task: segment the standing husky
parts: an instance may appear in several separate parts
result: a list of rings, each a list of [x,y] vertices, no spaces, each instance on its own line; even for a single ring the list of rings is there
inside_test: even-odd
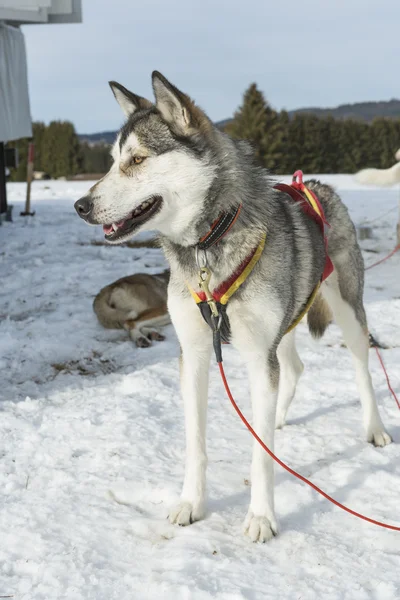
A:
[[[160,341],[165,339],[157,328],[170,323],[167,305],[167,289],[170,273],[168,269],[163,272],[155,275],[140,273],[122,278],[103,288],[96,297],[93,303],[93,309],[103,327],[111,329],[125,329],[138,347],[149,347],[153,340]]]
[[[303,366],[295,349],[294,332],[283,335],[299,315],[321,277],[325,261],[324,241],[319,228],[287,195],[275,189],[267,171],[257,166],[248,143],[233,140],[217,129],[191,99],[158,73],[153,72],[153,87],[156,100],[154,104],[132,93],[117,83],[111,82],[111,88],[127,118],[113,149],[114,163],[108,174],[74,205],[79,216],[91,224],[102,224],[107,242],[118,244],[144,229],[158,229],[171,270],[168,292],[168,308],[182,349],[181,384],[185,407],[187,459],[181,502],[170,514],[170,522],[185,526],[201,518],[205,511],[207,461],[205,439],[209,364],[212,350],[212,336],[187,288],[199,289],[196,260],[198,245],[221,214],[233,211],[241,204],[241,212],[224,238],[207,250],[207,261],[212,274],[210,286],[213,290],[227,281],[266,235],[265,249],[250,276],[231,298],[227,307],[232,343],[240,352],[247,366],[250,383],[254,429],[273,451],[275,425],[282,427]],[[319,198],[331,227],[328,233],[330,255],[336,269],[321,286],[319,296],[309,312],[309,329],[314,336],[320,337],[333,317],[342,329],[345,341],[353,357],[362,408],[366,439],[382,447],[391,441],[380,419],[368,368],[369,343],[366,317],[363,305],[363,263],[354,228],[345,206],[331,187],[311,180],[307,185]],[[272,460],[255,440],[251,472],[251,501],[244,528],[251,540],[264,542],[277,533],[274,505],[274,480]]]

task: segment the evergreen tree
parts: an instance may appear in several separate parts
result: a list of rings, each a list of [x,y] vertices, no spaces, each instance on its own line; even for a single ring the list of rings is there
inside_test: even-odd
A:
[[[46,125],[42,122],[34,122],[32,127],[33,131],[33,141],[35,146],[34,165],[36,171],[43,171],[42,161],[43,145],[43,139],[46,127]]]
[[[54,178],[73,175],[83,170],[83,157],[82,148],[78,137],[72,124],[68,122],[53,121],[46,127],[44,123],[38,122],[33,122],[33,140],[35,147],[34,169],[37,171],[44,171]],[[16,142],[10,142],[9,146],[13,146],[18,149],[19,157],[19,166],[11,171],[11,180],[18,181],[22,181],[26,180],[28,145],[31,140],[23,139]]]
[[[82,169],[83,157],[79,139],[75,132],[74,126],[70,122],[52,121],[44,131],[43,140],[42,165],[44,171],[50,174],[52,178],[74,175]]]
[[[304,162],[305,158],[304,149],[304,141],[305,135],[303,115],[297,114],[290,120],[288,133],[287,156],[288,173],[292,173],[297,169],[304,169]]]
[[[367,124],[349,119],[337,122],[338,132],[338,148],[337,153],[338,159],[337,168],[338,172],[345,173],[353,173],[367,165],[368,141],[365,136],[366,131],[365,128],[369,131],[369,127]]]
[[[400,145],[399,128],[399,122],[385,118],[375,118],[370,126],[371,132],[372,143],[374,150],[374,157],[379,163],[379,168],[387,168],[393,165],[394,161],[394,154]]]
[[[291,167],[289,147],[289,136],[290,120],[288,112],[286,110],[282,110],[278,115],[278,125],[277,129],[278,131],[277,135],[279,136],[278,143],[275,153],[275,163],[272,171],[277,174],[287,174],[294,170]]]
[[[267,128],[270,121],[269,116],[269,109],[262,93],[257,87],[254,82],[245,92],[242,105],[235,114],[232,122],[227,125],[226,132],[234,138],[247,140],[252,143],[256,157],[261,164],[264,164],[266,149],[265,145]]]
[[[287,121],[285,124],[285,115],[281,119],[279,114],[270,108],[267,103],[265,111],[265,134],[263,138],[263,147],[264,151],[263,162],[264,166],[273,172],[277,173],[281,168],[281,164],[283,161],[286,150],[287,139],[288,135],[288,114],[287,117]]]
[[[111,168],[112,160],[110,153],[110,147],[106,144],[96,144],[90,145],[86,142],[81,145],[83,157],[83,172],[88,173],[105,173]]]
[[[322,151],[324,143],[323,144],[321,133],[321,125],[323,121],[314,115],[310,114],[303,114],[303,158],[302,169],[308,173],[319,173],[323,167],[323,160]]]
[[[337,172],[338,154],[338,123],[330,116],[329,116],[319,120],[316,133],[317,137],[318,159],[313,166],[313,173],[332,173]]]
[[[17,148],[18,158],[18,168],[11,169],[10,176],[10,181],[22,181],[26,180],[27,170],[28,143],[28,139],[23,139],[16,142],[9,142],[8,146]]]

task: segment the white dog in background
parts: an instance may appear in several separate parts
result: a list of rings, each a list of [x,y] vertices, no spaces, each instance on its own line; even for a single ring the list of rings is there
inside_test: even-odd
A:
[[[394,185],[400,182],[400,162],[398,163],[387,169],[368,168],[360,171],[355,174],[355,180],[359,183],[365,185],[371,185],[389,187]],[[400,161],[400,149],[395,154],[396,161]]]

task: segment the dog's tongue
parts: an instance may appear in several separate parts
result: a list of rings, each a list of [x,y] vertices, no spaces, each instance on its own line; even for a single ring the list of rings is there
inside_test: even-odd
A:
[[[108,235],[109,234],[116,230],[116,228],[122,228],[128,219],[124,219],[114,224],[108,225],[103,225],[103,229],[104,233]]]

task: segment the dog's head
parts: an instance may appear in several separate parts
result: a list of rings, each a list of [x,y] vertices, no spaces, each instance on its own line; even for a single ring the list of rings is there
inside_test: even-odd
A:
[[[189,242],[191,226],[199,217],[204,207],[204,202],[216,172],[214,164],[211,140],[215,130],[210,120],[194,103],[188,96],[180,91],[158,72],[154,72],[152,78],[155,97],[155,104],[132,93],[116,82],[110,82],[111,88],[127,119],[118,135],[112,151],[114,162],[109,172],[89,190],[88,194],[75,203],[75,208],[81,218],[91,224],[103,226],[106,240],[111,243],[120,243],[142,230],[157,230],[174,240],[184,244]]]

